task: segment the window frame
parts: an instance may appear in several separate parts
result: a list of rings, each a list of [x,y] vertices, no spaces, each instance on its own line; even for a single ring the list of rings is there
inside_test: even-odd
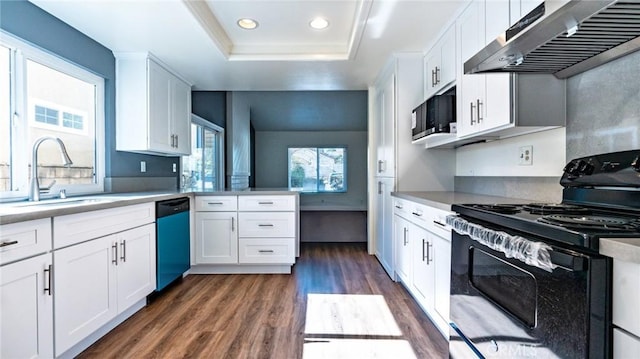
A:
[[[218,158],[213,160],[217,160],[219,164],[217,174],[216,172],[218,187],[216,190],[221,190],[225,188],[225,129],[197,115],[192,113],[191,118],[190,126],[193,124],[200,126],[217,133],[216,135],[217,139],[217,147],[215,152]],[[186,187],[186,181],[187,177],[183,174],[180,178],[181,178],[180,188],[187,189],[192,189]],[[184,172],[186,159],[190,156],[181,156],[181,171]],[[204,179],[204,170],[202,167],[201,171],[201,175]],[[196,139],[192,138],[192,140],[195,144]]]
[[[289,145],[287,148],[287,185],[289,189],[294,189],[302,193],[309,194],[317,194],[340,193],[347,193],[348,189],[347,173],[348,171],[348,145],[319,145],[315,146],[303,145]],[[302,189],[293,188],[291,185],[291,155],[290,150],[294,148],[301,149],[315,149],[316,153],[316,179],[319,179],[319,163],[320,149],[343,149],[343,189],[338,191],[318,190],[318,180],[316,183],[316,190],[312,191],[304,190],[304,185]]]
[[[48,107],[46,102],[30,101],[27,96],[26,73],[27,61],[30,60],[93,85],[95,89],[95,131],[94,135],[95,145],[95,163],[94,184],[56,184],[52,186],[48,194],[43,194],[41,198],[56,197],[60,190],[64,189],[68,195],[92,194],[104,192],[106,139],[105,126],[105,78],[56,54],[33,45],[0,28],[0,44],[11,50],[10,71],[15,75],[10,77],[11,85],[10,113],[11,159],[11,175],[12,189],[18,187],[18,190],[0,192],[0,201],[7,200],[25,199],[28,197],[29,175],[28,167],[13,164],[27,164],[30,160],[33,144],[28,142],[28,127],[34,123],[31,118],[35,113],[35,104]],[[76,133],[88,131],[87,121],[89,117],[84,114],[74,110],[58,106],[60,124],[56,126],[42,123],[37,124],[55,127],[59,130]],[[83,116],[83,131],[62,126],[62,111]]]

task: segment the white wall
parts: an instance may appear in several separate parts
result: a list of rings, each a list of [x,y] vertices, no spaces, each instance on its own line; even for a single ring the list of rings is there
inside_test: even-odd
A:
[[[557,177],[562,174],[562,170],[566,163],[566,157],[565,153],[566,143],[565,128],[551,130],[484,143],[466,146],[456,149],[456,176],[486,176],[509,177],[545,177],[550,176]],[[528,166],[519,165],[519,147],[533,145],[533,164]]]
[[[256,188],[286,188],[288,184],[288,156],[287,147],[292,146],[347,146],[347,193],[301,194],[300,206],[347,207],[354,209],[365,209],[367,204],[367,131],[256,131],[255,142],[255,170]]]

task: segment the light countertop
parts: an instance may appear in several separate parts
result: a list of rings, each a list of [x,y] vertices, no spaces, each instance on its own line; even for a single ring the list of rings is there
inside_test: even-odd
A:
[[[475,194],[456,192],[421,192],[399,191],[390,193],[392,196],[447,211],[451,211],[451,205],[456,204],[492,204],[496,203],[509,204],[519,204],[536,202],[528,199],[523,199],[504,197]]]
[[[112,208],[184,197],[189,197],[207,195],[281,195],[294,194],[298,196],[298,192],[286,189],[264,188],[255,188],[244,190],[200,191],[185,190],[181,191],[173,191],[122,193],[110,193],[73,197],[69,197],[64,200],[43,200],[39,202],[29,202],[25,201],[0,204],[0,224],[7,224],[84,212]]]
[[[611,257],[615,259],[627,262],[638,263],[640,264],[640,238],[601,238],[599,242],[599,253],[603,255]]]

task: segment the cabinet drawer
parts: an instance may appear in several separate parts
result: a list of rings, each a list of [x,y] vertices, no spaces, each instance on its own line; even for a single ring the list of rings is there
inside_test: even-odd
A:
[[[635,358],[638,356],[638,352],[640,352],[640,338],[635,337],[624,331],[617,328],[613,329],[613,359],[624,359]]]
[[[612,318],[613,324],[640,338],[640,310],[638,306],[640,302],[640,278],[638,274],[640,273],[640,263],[628,262],[614,259],[613,264],[613,271]]]
[[[94,211],[78,214],[67,215],[53,218],[53,229],[54,241],[53,245],[55,249],[82,242],[87,240],[104,236],[110,234],[119,232],[146,224],[151,223],[155,221],[155,202],[147,203],[110,209]]]
[[[238,203],[237,196],[195,196],[195,211],[236,211],[238,207]]]
[[[238,196],[238,211],[295,211],[296,207],[296,196],[290,195],[280,195],[276,196]]]
[[[52,241],[51,218],[30,221],[3,225],[0,226],[0,265],[49,251],[52,247]]]
[[[272,213],[268,212],[264,213],[260,212],[239,212],[239,237],[295,237],[295,212],[282,212]]]
[[[446,224],[446,217],[453,213],[450,212],[431,207],[428,207],[427,225],[432,232],[449,239],[451,238],[451,227]]]
[[[294,263],[294,242],[293,238],[241,238],[239,241],[239,263],[249,264],[258,263],[270,263],[289,264]]]
[[[398,215],[405,218],[410,215],[409,206],[411,203],[407,201],[400,199],[394,198],[393,202],[394,210],[394,214]]]

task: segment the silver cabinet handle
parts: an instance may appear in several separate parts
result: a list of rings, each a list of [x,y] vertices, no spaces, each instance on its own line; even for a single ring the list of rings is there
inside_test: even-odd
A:
[[[446,228],[446,225],[437,221],[434,220],[433,223],[444,228]]]
[[[474,125],[475,122],[473,116],[474,118],[473,114],[475,111],[475,106],[473,102],[471,102],[470,105],[470,124],[473,125]]]
[[[174,148],[175,146],[175,135],[172,134],[171,137],[171,147]]]
[[[126,240],[123,240],[121,243],[121,256],[120,258],[122,262],[126,262]]]
[[[435,70],[435,81],[436,85],[440,83],[440,70],[436,65]]]
[[[179,136],[177,135],[175,135],[175,147],[178,148],[179,146]]]
[[[258,224],[259,227],[274,227],[274,225],[272,224]]]
[[[382,160],[378,160],[378,173],[381,173],[383,171],[382,168],[383,162]]]
[[[118,248],[117,243],[113,243],[112,246],[113,252],[113,256],[112,263],[116,265],[117,267],[118,263]]]
[[[404,208],[403,207],[398,205],[395,205],[395,208],[400,209]]]
[[[422,213],[412,212],[413,215],[420,217],[422,216]]]
[[[223,205],[223,202],[209,202],[206,204],[211,205]]]
[[[431,257],[431,253],[430,249],[432,246],[432,245],[428,240],[427,243],[426,254],[427,264],[428,264],[434,260]]]
[[[259,253],[274,253],[274,251],[272,250],[258,250]]]
[[[479,100],[481,99],[477,99],[477,109],[476,107],[477,113],[477,122],[480,123],[483,119],[481,115],[481,106],[483,103]]]
[[[378,194],[382,194],[382,182],[378,182]]]
[[[235,231],[235,217],[231,217],[231,230],[232,232]]]
[[[20,243],[16,240],[12,241],[5,241],[0,243],[0,247],[4,247],[14,245]]]
[[[403,242],[404,246],[408,245],[407,244],[407,229],[405,226],[403,229],[404,234],[403,232],[404,237]]]
[[[52,266],[50,263],[47,268],[44,269],[44,274],[46,278],[46,285],[44,289],[44,292],[48,294],[50,296],[52,296]]]
[[[431,85],[433,88],[436,84],[435,75],[436,77],[435,72],[435,70],[432,69],[431,74]]]
[[[271,201],[266,201],[264,202],[258,202],[258,204],[263,205],[271,205],[275,204]]]
[[[422,260],[424,263],[425,259],[425,247],[426,241],[423,237],[422,242],[423,242],[422,245]]]

